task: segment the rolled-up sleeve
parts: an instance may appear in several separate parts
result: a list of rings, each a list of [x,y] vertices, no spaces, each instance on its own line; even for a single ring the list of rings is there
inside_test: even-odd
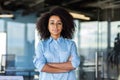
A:
[[[33,63],[36,68],[41,72],[42,69],[46,63],[46,60],[43,54],[43,47],[42,42],[39,42],[38,45],[35,50],[35,56],[33,60]]]
[[[71,50],[72,60],[71,62],[73,67],[76,68],[80,65],[80,57],[78,56],[77,49],[75,42],[73,42],[71,46]]]

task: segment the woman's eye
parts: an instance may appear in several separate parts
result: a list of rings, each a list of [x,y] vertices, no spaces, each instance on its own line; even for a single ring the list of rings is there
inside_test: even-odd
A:
[[[58,23],[58,25],[62,25],[62,23]]]
[[[55,23],[50,23],[52,25]]]

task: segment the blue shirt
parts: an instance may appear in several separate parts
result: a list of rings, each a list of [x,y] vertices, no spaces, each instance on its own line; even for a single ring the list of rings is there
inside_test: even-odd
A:
[[[72,56],[72,58],[71,62],[73,67],[76,68],[78,67],[80,63],[80,59],[77,53],[77,49],[74,41],[70,40],[71,39],[66,39],[62,37],[61,37],[56,40],[51,37],[50,38],[39,42],[37,47],[35,51],[36,51],[35,54],[36,54],[34,59],[33,62],[35,66],[39,71],[40,72],[39,76],[39,80],[76,80],[75,71],[73,70],[70,71],[65,73],[51,73],[43,72],[41,71],[43,67],[46,63],[58,63],[67,62],[69,57]]]

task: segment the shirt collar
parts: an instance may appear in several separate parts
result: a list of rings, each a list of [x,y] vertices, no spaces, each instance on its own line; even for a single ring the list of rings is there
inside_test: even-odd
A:
[[[56,40],[51,37],[49,38],[49,42],[53,41],[60,42],[64,39],[63,38],[62,36],[60,37]]]

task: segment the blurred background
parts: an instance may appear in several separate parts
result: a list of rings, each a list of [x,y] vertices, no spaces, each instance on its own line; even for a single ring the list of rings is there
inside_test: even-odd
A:
[[[39,74],[37,70],[35,68],[33,64],[34,53],[36,45],[39,39],[36,29],[36,22],[44,12],[48,12],[52,7],[59,6],[63,7],[68,10],[73,17],[74,17],[74,21],[76,25],[76,29],[73,40],[75,41],[78,49],[78,54],[81,58],[81,62],[80,66],[76,70],[76,74],[77,80],[120,80],[119,77],[119,69],[120,39],[120,34],[119,36],[120,30],[120,0],[0,0],[0,76],[1,78],[5,76],[11,76],[15,77],[16,76],[23,77],[19,80],[38,80],[38,76]]]

